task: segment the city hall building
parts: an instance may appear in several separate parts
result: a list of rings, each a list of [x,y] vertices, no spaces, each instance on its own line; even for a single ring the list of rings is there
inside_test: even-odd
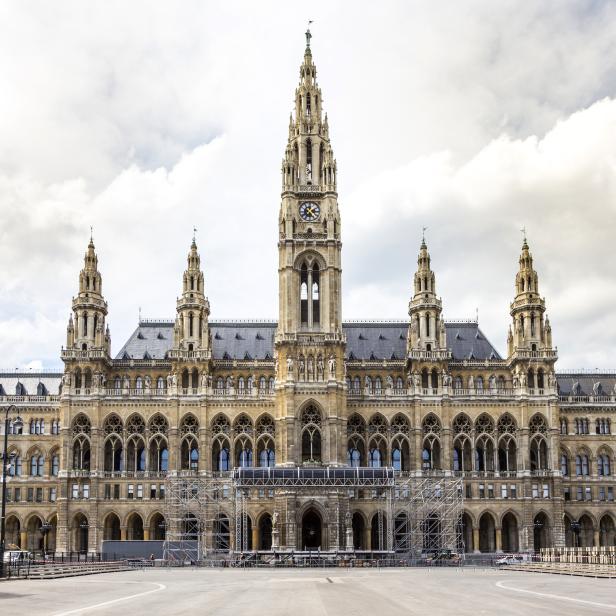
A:
[[[408,320],[345,322],[341,302],[343,221],[338,207],[337,168],[308,35],[282,167],[282,189],[278,225],[279,314],[276,322],[210,320],[210,302],[196,242],[190,246],[175,315],[168,321],[141,320],[118,354],[112,358],[107,304],[93,241],[88,244],[62,352],[63,373],[0,373],[0,402],[24,422],[9,428],[10,467],[7,494],[7,543],[31,550],[100,552],[103,540],[161,540],[170,532],[204,536],[204,549],[220,551],[257,550],[403,550],[393,529],[404,496],[396,486],[405,481],[455,482],[460,507],[455,548],[469,552],[526,551],[548,546],[615,546],[614,447],[611,425],[616,409],[616,374],[590,372],[558,373],[557,356],[535,265],[526,238],[519,253],[519,270],[512,285],[506,354],[502,356],[473,320],[446,322],[426,242],[422,240],[409,291]],[[202,482],[208,512],[203,520],[177,495],[169,497],[178,480]],[[179,507],[187,521],[182,531],[170,518]],[[423,530],[432,533],[439,523],[435,517]]]

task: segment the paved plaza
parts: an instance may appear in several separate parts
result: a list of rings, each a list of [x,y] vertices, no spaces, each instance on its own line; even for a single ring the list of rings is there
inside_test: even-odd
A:
[[[505,616],[535,613],[564,616],[584,614],[607,614],[616,612],[616,582],[608,580],[476,569],[318,569],[289,570],[187,569],[155,569],[44,581],[8,581],[0,583],[0,604],[3,614],[41,614],[57,616],[90,615],[99,616],[122,613],[157,615],[235,615],[243,613],[294,616],[342,615],[347,616],[374,614],[379,616],[440,614]]]

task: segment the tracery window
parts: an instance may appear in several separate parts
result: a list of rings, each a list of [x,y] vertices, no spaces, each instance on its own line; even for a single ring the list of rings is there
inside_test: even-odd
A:
[[[301,422],[302,462],[313,461],[321,461],[321,429],[322,421],[321,414],[317,407],[313,405],[308,405],[301,414]]]

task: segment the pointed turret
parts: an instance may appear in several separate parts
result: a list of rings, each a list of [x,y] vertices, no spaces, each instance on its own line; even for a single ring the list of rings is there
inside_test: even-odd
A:
[[[202,351],[205,358],[209,352],[210,347],[208,322],[210,311],[209,302],[204,293],[204,276],[200,266],[200,257],[198,252],[195,238],[193,238],[187,260],[187,268],[183,274],[182,295],[177,301],[177,313],[176,324],[174,328],[174,349],[180,351]]]
[[[73,298],[72,305],[74,316],[74,325],[72,317],[69,321],[68,331],[73,333],[67,337],[67,347],[72,339],[71,347],[82,350],[103,350],[109,355],[110,349],[106,342],[105,329],[105,320],[107,313],[107,304],[102,293],[102,278],[98,268],[98,261],[92,237],[91,236],[84,259],[84,266],[79,275],[79,291],[77,296]]]
[[[512,322],[508,337],[508,346],[509,360],[513,370],[517,377],[514,382],[527,383],[529,390],[542,392],[547,389],[548,382],[547,375],[552,373],[557,356],[556,350],[552,348],[552,338],[551,327],[546,315],[545,299],[539,295],[539,277],[533,266],[533,258],[525,235],[519,260],[519,270],[516,275],[515,284],[516,295],[510,307]]]
[[[417,261],[418,265],[414,278],[414,294],[409,304],[409,314],[410,320],[408,340],[409,351],[431,351],[446,350],[445,326],[441,316],[442,308],[442,300],[436,296],[435,275],[431,268],[431,261],[425,240],[423,237]]]
[[[521,254],[519,260],[519,270],[516,276],[515,286],[516,290],[515,298],[511,306],[511,315],[513,319],[513,350],[523,349],[535,351],[546,348],[544,316],[545,310],[545,301],[539,294],[539,281],[537,273],[533,267],[533,259],[526,238],[524,238]]]

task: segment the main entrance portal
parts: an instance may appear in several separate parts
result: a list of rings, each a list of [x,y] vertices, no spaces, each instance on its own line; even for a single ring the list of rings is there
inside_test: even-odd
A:
[[[322,545],[322,524],[320,515],[314,509],[309,509],[304,515],[302,519],[302,548],[307,550],[320,548]]]

